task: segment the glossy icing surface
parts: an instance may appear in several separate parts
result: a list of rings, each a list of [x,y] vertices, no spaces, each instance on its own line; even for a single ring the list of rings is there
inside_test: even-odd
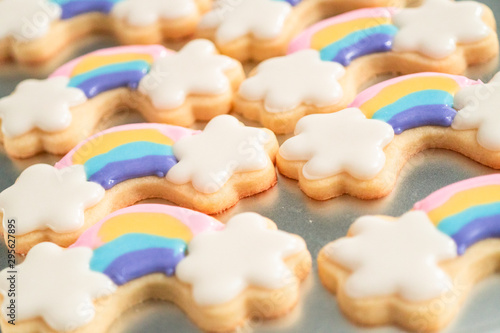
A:
[[[48,0],[2,0],[0,3],[0,39],[8,37],[12,37],[18,41],[25,42],[40,38],[47,34],[52,23],[60,18],[62,14],[61,8]]]
[[[191,182],[196,190],[207,194],[216,192],[222,188],[235,173],[241,173],[262,170],[271,163],[264,146],[270,139],[269,134],[262,129],[244,126],[235,117],[228,115],[222,115],[216,117],[209,122],[202,133],[197,135],[184,137],[174,144],[173,148],[174,154],[179,162],[171,168],[166,179],[176,184],[185,184]]]
[[[89,247],[94,250],[90,263],[90,268],[95,271],[103,273],[111,278],[117,285],[122,285],[130,281],[152,273],[163,273],[169,276],[173,275],[178,264],[186,255],[187,245],[195,235],[203,232],[219,230],[223,228],[222,224],[210,216],[183,208],[164,205],[150,204],[142,204],[120,210],[112,214],[92,227],[83,234],[72,247]]]
[[[137,124],[120,126],[101,132],[81,143],[66,155],[55,167],[62,168],[72,165],[83,165],[87,179],[102,185],[106,190],[122,182],[131,179],[154,175],[164,178],[167,173],[177,162],[171,146],[182,137],[192,135],[197,132],[175,126],[156,124]]]
[[[185,102],[187,97],[192,94],[205,95],[211,96],[225,93],[231,89],[230,81],[224,72],[237,66],[237,62],[226,56],[219,55],[213,43],[207,40],[199,39],[188,43],[177,53],[156,60],[151,70],[141,81],[139,87],[139,91],[148,96],[149,96],[154,106],[159,109],[173,109],[182,106]]]
[[[500,151],[500,94],[499,90],[500,86],[500,74],[497,73],[489,83],[465,87],[458,91],[454,99],[455,107],[458,111],[457,115],[452,123],[452,127],[457,130],[461,130],[478,129],[477,141],[483,147],[492,151]]]
[[[285,142],[280,148],[280,154],[284,159],[292,161],[306,161],[302,173],[306,179],[313,180],[322,179],[345,172],[356,178],[364,180],[374,178],[384,167],[386,158],[383,149],[393,140],[394,132],[391,126],[379,120],[367,119],[359,109],[351,108],[330,114],[317,114],[304,117],[297,124],[295,131],[295,136]]]
[[[279,36],[284,26],[286,20],[292,10],[292,3],[298,1],[250,0],[241,0],[228,4],[222,1],[210,12],[203,17],[200,23],[199,27],[203,29],[216,29],[215,36],[217,43],[223,44],[235,41],[237,39],[248,35],[252,35],[258,39],[272,39]]]
[[[399,11],[393,16],[394,24],[400,29],[394,39],[393,50],[397,52],[408,51],[418,52],[432,58],[439,59],[443,59],[450,55],[456,50],[457,44],[464,44],[477,42],[483,39],[492,33],[491,29],[486,25],[482,19],[484,9],[480,3],[472,1],[457,2],[450,0],[426,0],[421,6],[414,8],[406,8]]]
[[[327,245],[325,252],[329,258],[352,272],[345,284],[345,291],[351,298],[366,298],[382,296],[398,295],[406,300],[418,302],[431,299],[438,296],[451,289],[452,285],[450,277],[438,266],[439,262],[456,257],[456,245],[450,237],[436,230],[424,212],[414,211],[406,214],[395,221],[389,221],[383,218],[375,216],[366,216],[358,219],[350,228],[350,236],[341,239]]]
[[[453,238],[457,245],[458,254],[463,254],[469,247],[482,240],[489,238],[495,238],[500,237],[500,175],[492,175],[474,178],[454,184],[437,191],[425,199],[415,204],[414,209],[423,211],[427,213],[431,221],[436,225],[437,229]]]
[[[197,6],[195,0],[122,0],[115,5],[112,9],[111,14],[116,17],[124,20],[131,25],[140,27],[154,24],[162,19],[168,19],[172,20],[185,17],[189,17],[197,12]]]
[[[98,203],[104,197],[104,189],[98,184],[87,181],[84,168],[78,164],[61,170],[45,164],[36,164],[26,169],[19,177],[15,184],[0,193],[0,208],[3,212],[3,222],[4,230],[8,230],[8,220],[14,218],[16,235],[23,235],[38,230],[50,229],[59,233],[74,232],[84,225],[84,210]]]
[[[94,318],[95,312],[93,300],[112,294],[116,290],[116,286],[106,275],[90,270],[89,263],[93,252],[87,248],[63,249],[52,243],[45,242],[34,246],[27,255],[25,260],[17,266],[17,287],[19,291],[16,295],[16,319],[19,321],[32,319],[40,317],[54,330],[63,332],[73,330],[90,322]],[[0,272],[0,292],[3,296],[2,315],[5,320],[11,320],[5,315],[10,312],[7,308],[12,298],[7,296],[11,285],[7,279],[10,275],[7,268]]]
[[[302,51],[283,57],[272,58],[261,63],[257,68],[257,72],[242,83],[239,89],[240,96],[251,101],[263,101],[266,111],[276,113],[289,111],[303,104],[320,107],[332,105],[339,101],[343,95],[343,90],[338,81],[346,72],[340,64],[321,61],[318,52],[313,50],[302,50]]]
[[[295,282],[293,275],[284,262],[286,258],[305,250],[305,243],[298,238],[282,231],[268,229],[266,220],[260,215],[253,213],[244,213],[235,216],[228,221],[224,230],[216,232],[207,232],[196,235],[189,244],[189,254],[177,267],[176,276],[182,281],[192,285],[194,299],[199,305],[204,306],[223,304],[237,297],[242,291],[251,286],[273,289],[278,289]]]
[[[457,113],[454,107],[454,96],[460,88],[477,84],[480,82],[467,79],[466,77],[435,73],[421,73],[401,77],[380,83],[360,93],[350,106],[358,108],[369,118],[385,121],[393,127],[395,133],[399,134],[410,129],[423,126],[435,126],[450,127]]]
[[[11,95],[0,99],[0,118],[2,121],[2,131],[6,137],[17,137],[27,133],[34,129],[38,129],[48,132],[56,132],[67,128],[71,124],[72,116],[69,108],[83,104],[87,99],[81,90],[68,86],[68,78],[59,77],[43,80],[35,80],[31,79],[22,81]]]

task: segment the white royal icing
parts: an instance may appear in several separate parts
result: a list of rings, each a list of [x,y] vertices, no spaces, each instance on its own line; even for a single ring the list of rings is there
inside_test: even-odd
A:
[[[188,256],[180,262],[176,269],[176,276],[182,281],[192,285],[194,300],[200,305],[216,305],[225,303],[235,298],[249,286],[253,286],[274,289],[283,288],[294,281],[292,273],[285,264],[284,259],[305,250],[305,245],[300,239],[282,231],[268,229],[266,220],[260,215],[253,213],[245,213],[234,216],[227,224],[224,230],[214,232],[210,231],[196,235],[188,245]]]
[[[3,223],[5,231],[9,219],[15,219],[15,230],[17,235],[22,235],[37,230],[43,230],[48,228],[59,233],[72,232],[79,229],[84,223],[84,210],[97,204],[103,197],[105,191],[99,184],[87,181],[84,167],[80,165],[71,166],[60,170],[45,164],[36,164],[25,169],[14,184],[0,193],[0,208],[3,212]]]
[[[350,230],[351,236],[336,241],[327,246],[325,253],[333,260],[352,272],[345,284],[345,291],[350,297],[359,298],[398,295],[409,301],[422,301],[431,299],[440,295],[450,289],[452,285],[450,278],[437,264],[442,261],[457,257],[456,243],[449,236],[437,230],[424,212],[420,211],[413,211],[404,215],[396,221],[389,221],[380,217],[372,216],[363,217],[354,222]]]
[[[457,130],[463,130],[478,129],[477,138],[478,143],[485,148],[494,151],[500,151],[500,73],[497,73],[491,81],[487,84],[480,84],[461,88],[454,97],[454,107],[458,112],[451,126]]]
[[[65,332],[73,330],[86,324],[92,320],[95,314],[93,300],[102,297],[112,294],[116,289],[115,284],[104,274],[90,270],[89,265],[92,254],[91,248],[82,247],[67,249],[63,249],[52,243],[45,242],[34,246],[27,255],[23,263],[17,265],[15,302],[16,306],[16,321],[35,319],[40,316],[53,330]],[[2,307],[2,314],[5,320],[10,320],[8,306],[13,298],[9,297],[10,281],[6,279],[11,276],[8,268],[0,272],[0,292],[4,297]]]
[[[345,172],[358,179],[365,180],[374,178],[384,167],[386,159],[383,149],[392,141],[394,134],[392,127],[386,123],[378,120],[368,119],[358,108],[349,108],[332,114],[316,114],[307,116],[299,120],[295,129],[295,136],[286,141],[280,148],[279,154],[285,159],[292,161],[307,161],[303,168],[302,172],[305,178],[310,180],[321,179]]]
[[[332,105],[339,101],[343,95],[342,87],[337,80],[345,74],[345,68],[338,63],[321,61],[318,50],[305,50],[285,56],[266,60],[257,67],[257,73],[243,82],[238,93],[244,98],[251,101],[263,100],[266,110],[270,112],[281,112],[288,111],[302,104],[313,105],[320,107]]]
[[[182,106],[189,94],[196,94],[215,95],[224,93],[230,89],[230,81],[224,72],[238,65],[236,61],[226,56],[218,55],[214,46],[210,41],[201,39],[190,42],[180,51],[157,60],[153,65],[151,70],[141,81],[139,85],[139,91],[149,96],[156,107],[162,109],[170,109]]]
[[[427,0],[421,7],[402,9],[394,15],[393,22],[400,29],[393,40],[393,50],[398,52],[411,51],[420,52],[430,57],[439,59],[444,58],[450,55],[455,51],[457,43],[472,43],[480,40],[486,37],[491,33],[491,29],[482,21],[483,9],[480,3],[470,1],[458,2],[450,0]]]
[[[186,17],[193,14],[197,11],[196,3],[192,0],[125,0],[118,3],[113,7],[111,14],[121,19],[126,19],[130,25],[139,26],[146,26],[154,24],[161,19],[176,19]]]
[[[20,41],[31,41],[45,36],[49,31],[51,23],[61,17],[62,11],[60,6],[48,0],[2,0],[0,3],[0,39],[11,36]]]
[[[203,29],[216,29],[215,37],[217,42],[222,44],[231,42],[239,38],[250,34],[259,39],[272,39],[279,36],[284,26],[285,21],[292,9],[291,5],[285,1],[263,0],[238,0],[228,2],[223,0],[218,2],[213,10],[205,15],[202,19],[199,26]]]
[[[255,171],[264,169],[271,162],[265,149],[265,145],[270,139],[269,135],[263,129],[247,127],[242,124],[234,117],[227,115],[221,115],[211,120],[206,126],[202,133],[192,136],[180,138],[173,146],[173,152],[179,162],[167,172],[167,179],[176,184],[185,184],[191,182],[195,189],[204,193],[213,193],[218,191],[235,173]]]
[[[72,116],[70,108],[81,104],[87,100],[85,94],[79,89],[66,86],[70,79],[63,77],[57,77],[44,80],[26,80],[20,83],[11,95],[0,99],[0,118],[2,121],[2,130],[6,137],[14,137],[22,135],[30,131],[35,128],[48,132],[55,132],[65,129],[71,124]]]

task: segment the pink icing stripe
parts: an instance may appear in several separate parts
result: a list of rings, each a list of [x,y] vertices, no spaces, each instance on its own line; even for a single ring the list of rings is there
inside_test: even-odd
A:
[[[58,69],[52,74],[48,77],[70,77],[73,71],[74,67],[84,59],[90,56],[98,55],[102,56],[119,54],[124,53],[143,53],[150,54],[156,59],[163,57],[170,53],[173,53],[174,51],[169,50],[164,47],[160,45],[149,45],[147,46],[123,46],[104,49],[93,52],[90,53],[77,58],[67,63]]]
[[[304,31],[291,42],[288,49],[288,54],[301,50],[310,48],[312,37],[319,31],[323,30],[323,29],[333,25],[338,24],[357,19],[366,18],[370,18],[391,17],[395,13],[397,9],[392,7],[380,7],[378,8],[371,8],[355,10],[347,13],[324,20],[312,26]]]
[[[89,247],[94,249],[104,244],[99,238],[98,233],[104,223],[115,216],[133,213],[159,213],[172,216],[186,225],[191,231],[195,235],[205,231],[215,230],[216,231],[224,229],[224,224],[212,217],[202,213],[184,208],[159,204],[141,204],[125,208],[117,211],[111,214],[84,232],[70,248],[82,246]]]
[[[441,206],[447,202],[451,197],[460,192],[475,188],[491,185],[500,185],[500,174],[495,174],[473,178],[450,185],[439,190],[430,195],[426,198],[419,202],[414,205],[414,210],[421,210],[427,212],[427,213]]]
[[[481,81],[477,81],[466,78],[468,77],[439,73],[426,72],[422,73],[407,75],[395,78],[382,82],[371,87],[358,94],[356,98],[350,105],[350,107],[359,107],[376,96],[382,90],[387,87],[402,81],[415,77],[433,76],[437,76],[448,77],[454,79],[458,83],[460,87],[468,86],[482,83]]]
[[[100,132],[81,142],[74,148],[69,152],[58,162],[55,165],[56,168],[61,169],[73,165],[72,158],[74,153],[79,149],[85,144],[90,141],[98,137],[108,133],[131,130],[144,129],[157,129],[166,136],[170,137],[172,140],[177,141],[182,137],[190,135],[194,135],[200,133],[200,131],[193,130],[178,126],[168,125],[164,124],[150,123],[143,123],[139,124],[130,124],[118,126]]]

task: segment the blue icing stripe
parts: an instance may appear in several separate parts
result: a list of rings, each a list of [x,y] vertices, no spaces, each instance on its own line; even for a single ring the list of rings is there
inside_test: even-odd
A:
[[[103,154],[95,156],[87,161],[84,165],[88,180],[97,172],[98,172],[108,164],[115,162],[137,159],[147,156],[173,156],[172,146],[144,141],[138,141],[125,144],[117,147]]]
[[[320,52],[321,59],[326,61],[330,61],[336,57],[339,52],[343,49],[353,45],[370,36],[371,35],[377,35],[381,34],[390,35],[395,35],[399,29],[393,25],[386,24],[356,31],[349,34],[343,38],[323,48]]]
[[[303,0],[272,0],[275,1],[284,2],[288,2],[290,5],[295,6],[301,2]]]
[[[153,248],[168,248],[173,250],[178,253],[185,253],[187,246],[186,242],[183,240],[175,238],[167,238],[155,235],[135,233],[132,233],[121,236],[106,244],[94,250],[92,258],[90,262],[90,269],[99,272],[104,272],[111,263],[116,259],[128,253]]]
[[[68,85],[68,86],[73,87],[77,87],[84,82],[90,79],[103,75],[123,72],[132,71],[140,71],[146,74],[149,72],[151,65],[147,62],[143,60],[134,60],[136,61],[131,61],[109,65],[97,68],[91,71],[72,77]]]
[[[383,121],[388,122],[396,115],[407,110],[424,104],[427,105],[446,105],[452,107],[454,102],[454,97],[446,91],[430,89],[412,93],[400,99],[393,103],[386,106],[375,112],[375,113],[372,119],[382,120]]]
[[[500,215],[500,203],[493,203],[491,204],[483,205],[472,207],[460,213],[454,215],[442,220],[438,225],[438,230],[450,236],[452,236],[459,232],[460,230],[470,223],[478,219],[491,216]]]

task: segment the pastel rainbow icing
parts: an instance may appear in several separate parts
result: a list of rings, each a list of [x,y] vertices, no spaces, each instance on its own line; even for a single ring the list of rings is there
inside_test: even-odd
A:
[[[212,217],[201,213],[178,207],[156,204],[143,204],[122,209],[110,215],[84,232],[71,247],[88,247],[94,250],[90,263],[90,268],[95,271],[104,273],[108,276],[118,285],[122,285],[130,281],[152,273],[163,273],[168,276],[172,276],[178,263],[185,257],[188,244],[194,236],[205,231],[223,230],[224,225]]]
[[[59,5],[62,9],[62,13],[61,20],[69,19],[74,17],[80,15],[93,12],[98,12],[106,14],[109,14],[114,5],[119,2],[124,0],[50,0],[51,2]]]
[[[400,77],[377,84],[360,93],[350,106],[358,108],[370,119],[376,119],[386,122],[392,126],[397,135],[409,129],[424,126],[437,126],[450,127],[455,117],[457,112],[454,108],[454,97],[460,88],[481,83],[480,81],[471,80],[466,77],[436,73],[421,73]]]
[[[469,247],[482,240],[490,238],[496,238],[500,237],[500,173],[491,175],[474,178],[453,184],[437,191],[425,199],[415,204],[414,209],[426,212],[430,219],[440,231],[452,237],[456,243],[458,254],[463,254]]]
[[[162,178],[177,161],[172,150],[172,145],[182,137],[192,135],[199,132],[180,127],[160,124],[137,124],[118,126],[99,133],[82,142],[73,149],[59,162],[55,166],[60,169],[76,164],[83,165],[87,176],[88,180],[98,183],[106,189],[109,189],[125,180],[154,175]]]
[[[322,21],[310,27],[293,40],[289,47],[289,54],[304,49],[314,49],[318,51],[322,60],[338,62],[344,66],[348,65],[355,59],[365,55],[382,52],[387,52],[392,50],[392,44],[394,37],[398,31],[398,28],[392,24],[392,17],[395,11],[395,8],[371,8],[357,10]]]
[[[74,60],[64,65],[53,73],[50,77],[66,77],[70,79],[68,86],[78,88],[82,90],[89,99],[103,92],[121,87],[127,87],[131,89],[137,89],[139,83],[145,75],[149,73],[152,65],[156,59],[167,56],[171,52],[164,47],[159,45],[151,45],[149,46],[129,46],[109,48],[90,53]]]

